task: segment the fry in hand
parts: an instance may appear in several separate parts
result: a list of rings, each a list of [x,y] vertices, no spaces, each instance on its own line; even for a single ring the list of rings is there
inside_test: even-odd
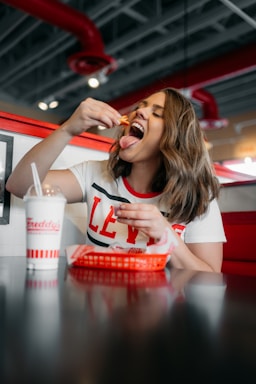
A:
[[[128,116],[126,115],[122,115],[124,116],[121,116],[120,120],[120,124],[123,125],[129,126],[130,122],[129,124]]]

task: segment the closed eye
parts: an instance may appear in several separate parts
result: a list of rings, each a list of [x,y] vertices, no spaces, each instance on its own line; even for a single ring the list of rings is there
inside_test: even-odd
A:
[[[153,113],[154,116],[159,118],[163,118],[163,113],[158,112],[160,113],[154,112]]]

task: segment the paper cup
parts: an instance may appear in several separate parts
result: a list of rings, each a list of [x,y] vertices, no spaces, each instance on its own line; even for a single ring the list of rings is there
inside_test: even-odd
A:
[[[60,251],[61,239],[63,223],[66,200],[59,188],[55,186],[44,185],[42,186],[43,196],[36,196],[34,185],[30,187],[27,193],[24,197],[26,218],[26,246],[27,268],[30,269],[54,269],[58,268],[59,255]]]

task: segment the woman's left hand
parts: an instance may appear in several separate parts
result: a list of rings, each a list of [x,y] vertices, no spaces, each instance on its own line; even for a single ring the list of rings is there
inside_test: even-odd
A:
[[[167,220],[163,216],[159,210],[152,204],[130,203],[122,203],[118,209],[116,213],[118,217],[118,222],[129,225],[139,230],[149,237],[153,238],[156,242],[160,240],[163,234],[166,227],[169,226]]]

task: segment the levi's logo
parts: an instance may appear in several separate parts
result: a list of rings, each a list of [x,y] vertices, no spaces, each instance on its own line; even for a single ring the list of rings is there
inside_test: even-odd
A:
[[[27,231],[31,233],[35,233],[58,232],[60,231],[60,223],[59,221],[55,221],[49,220],[50,221],[45,220],[39,221],[34,221],[33,218],[28,217],[27,220]]]

